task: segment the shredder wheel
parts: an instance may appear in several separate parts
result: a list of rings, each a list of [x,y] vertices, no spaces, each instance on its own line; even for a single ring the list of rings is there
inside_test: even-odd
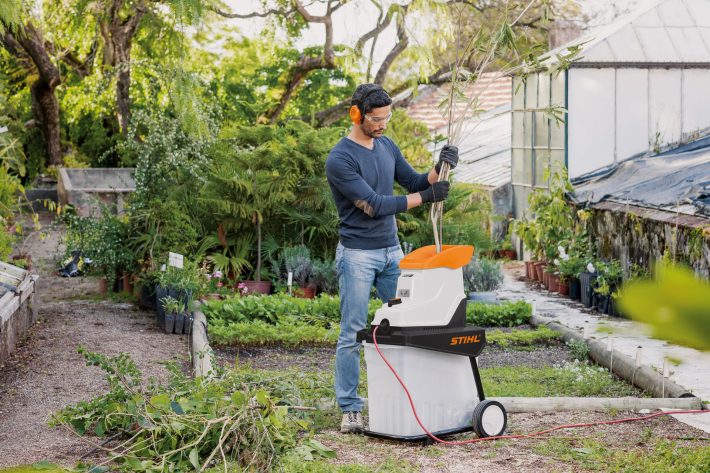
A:
[[[502,435],[505,431],[507,424],[507,415],[504,407],[500,402],[492,400],[484,400],[475,407],[472,417],[473,428],[479,437],[490,437]]]

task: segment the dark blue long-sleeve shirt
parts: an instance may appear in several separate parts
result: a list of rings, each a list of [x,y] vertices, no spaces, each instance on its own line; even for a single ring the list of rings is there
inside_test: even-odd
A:
[[[398,244],[396,221],[394,215],[407,210],[407,196],[393,196],[394,181],[405,187],[411,193],[423,190],[430,186],[427,173],[419,174],[406,161],[398,148],[389,137],[374,138],[374,145],[372,150],[360,145],[346,137],[342,139],[331,151],[326,162],[326,174],[340,218],[339,233],[341,242],[345,247],[355,249],[380,249]]]

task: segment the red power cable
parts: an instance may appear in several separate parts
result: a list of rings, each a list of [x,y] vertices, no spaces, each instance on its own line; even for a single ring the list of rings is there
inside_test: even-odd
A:
[[[710,410],[685,410],[661,412],[644,416],[631,418],[626,418],[609,421],[602,421],[587,423],[561,425],[548,429],[528,434],[514,435],[504,435],[478,438],[461,441],[449,441],[438,438],[425,427],[418,416],[413,400],[408,390],[403,381],[381,351],[377,342],[376,335],[379,326],[375,326],[373,333],[373,339],[374,345],[378,353],[395,377],[404,390],[409,402],[416,420],[419,425],[429,437],[437,442],[448,445],[460,445],[500,439],[513,439],[530,438],[566,428],[573,428],[586,427],[600,425],[608,425],[628,422],[645,420],[665,415],[682,414],[689,414],[708,413]]]

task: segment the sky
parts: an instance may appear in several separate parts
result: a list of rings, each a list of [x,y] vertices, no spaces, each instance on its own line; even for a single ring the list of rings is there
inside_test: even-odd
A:
[[[353,45],[359,36],[374,27],[378,14],[376,9],[369,0],[353,0],[341,7],[334,16],[334,43]],[[576,0],[583,12],[593,19],[590,30],[606,25],[625,13],[657,3],[659,0]],[[391,24],[387,31],[381,35],[378,41],[378,49],[375,55],[375,67],[382,61],[396,40],[395,27]],[[316,24],[310,27],[296,43],[299,48],[307,46],[322,45],[324,40],[324,25]],[[256,37],[267,22],[261,19],[254,19],[242,20],[228,20],[230,25],[237,26],[246,37]],[[234,12],[241,13],[247,13],[260,10],[261,6],[261,0],[225,0],[226,5]],[[316,4],[307,8],[313,14],[322,14],[326,8],[316,0]],[[410,31],[410,35],[416,42],[416,31]],[[388,5],[391,0],[383,0]]]

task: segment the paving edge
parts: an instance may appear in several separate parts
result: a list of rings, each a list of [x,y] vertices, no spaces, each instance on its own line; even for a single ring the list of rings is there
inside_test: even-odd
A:
[[[702,401],[694,395],[687,389],[664,377],[654,369],[644,366],[637,368],[635,359],[615,349],[609,351],[605,342],[589,338],[585,339],[582,334],[549,318],[537,315],[532,315],[531,324],[535,326],[545,326],[561,333],[563,341],[582,341],[588,346],[590,358],[609,369],[632,384],[651,393],[655,396],[661,398],[696,398],[702,406]]]
[[[195,377],[210,377],[213,373],[212,364],[214,353],[209,344],[207,333],[207,321],[205,315],[201,310],[194,311],[194,317],[191,337],[190,352],[192,360],[193,370]]]

